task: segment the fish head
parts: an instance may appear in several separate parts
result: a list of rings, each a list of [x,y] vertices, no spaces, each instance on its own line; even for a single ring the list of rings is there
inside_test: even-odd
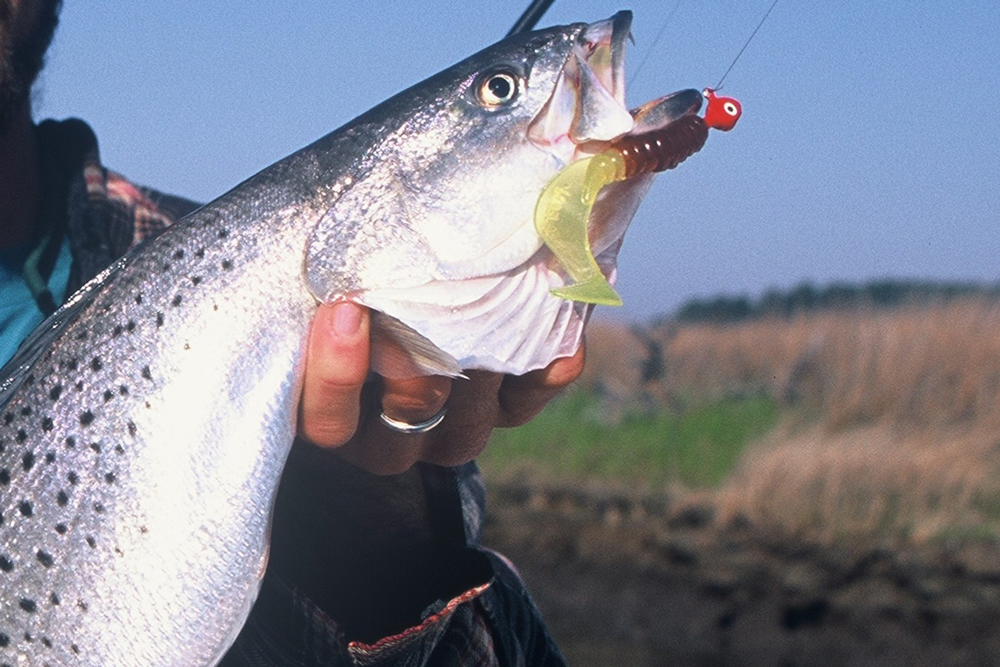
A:
[[[337,195],[309,237],[305,265],[306,283],[320,302],[347,298],[377,310],[372,367],[381,374],[398,377],[434,373],[455,375],[472,368],[519,374],[574,353],[591,306],[560,299],[549,292],[568,280],[534,228],[534,211],[542,190],[567,164],[600,152],[636,127],[637,117],[625,105],[624,49],[629,37],[631,12],[621,12],[594,24],[574,24],[511,36],[379,105],[333,135],[322,145],[330,154],[352,152],[358,155],[333,189]],[[623,210],[597,202],[591,223],[600,265],[612,279],[619,240],[648,185],[648,178],[610,188],[604,199],[628,203]]]

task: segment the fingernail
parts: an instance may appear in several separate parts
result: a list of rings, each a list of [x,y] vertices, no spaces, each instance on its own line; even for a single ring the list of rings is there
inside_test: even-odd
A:
[[[340,336],[352,336],[357,334],[360,328],[362,313],[361,308],[350,302],[342,302],[333,305],[332,322],[334,332]]]

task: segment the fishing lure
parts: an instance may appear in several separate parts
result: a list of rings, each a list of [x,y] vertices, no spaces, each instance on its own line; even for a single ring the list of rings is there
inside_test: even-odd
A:
[[[713,88],[705,88],[703,94],[708,100],[705,115],[705,122],[708,127],[724,131],[732,130],[740,117],[742,112],[741,104],[734,98],[717,96]]]
[[[535,223],[538,234],[575,283],[551,290],[552,295],[569,300],[606,305],[621,305],[621,298],[601,272],[591,249],[588,233],[588,221],[599,191],[606,185],[642,174],[658,172],[674,168],[703,147],[710,127],[726,131],[733,128],[741,113],[740,103],[734,99],[716,96],[713,90],[706,88],[704,94],[708,99],[705,119],[693,114],[685,116],[660,129],[620,139],[607,150],[593,157],[574,162],[561,172],[543,189],[535,209]]]

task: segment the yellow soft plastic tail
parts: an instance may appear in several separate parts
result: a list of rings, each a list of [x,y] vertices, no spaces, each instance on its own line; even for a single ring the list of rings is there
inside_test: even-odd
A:
[[[622,305],[621,298],[602,274],[591,249],[588,233],[589,218],[598,193],[606,184],[625,179],[625,166],[618,152],[610,150],[595,156],[572,163],[561,172],[543,189],[535,209],[535,226],[540,237],[575,283],[552,290],[553,295],[570,300],[606,305]]]

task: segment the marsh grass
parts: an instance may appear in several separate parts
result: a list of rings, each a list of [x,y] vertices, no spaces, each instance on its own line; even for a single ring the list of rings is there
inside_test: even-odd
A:
[[[895,310],[837,310],[726,325],[668,323],[638,330],[596,321],[588,332],[588,369],[578,391],[556,402],[531,425],[497,435],[484,460],[486,473],[537,470],[564,478],[617,479],[633,484],[669,484],[713,490],[723,519],[744,516],[761,526],[800,538],[821,541],[922,541],[954,537],[1000,539],[1000,300],[976,297],[902,307]]]
[[[592,392],[580,388],[553,402],[538,418],[521,428],[498,430],[480,462],[489,476],[507,476],[525,471],[557,479],[598,479],[622,481],[649,486],[680,483],[688,487],[702,488],[717,485],[730,474],[748,442],[768,431],[777,423],[778,411],[773,401],[764,396],[714,401],[680,413],[663,410],[652,413],[627,413],[610,421],[604,413],[604,406]]]

